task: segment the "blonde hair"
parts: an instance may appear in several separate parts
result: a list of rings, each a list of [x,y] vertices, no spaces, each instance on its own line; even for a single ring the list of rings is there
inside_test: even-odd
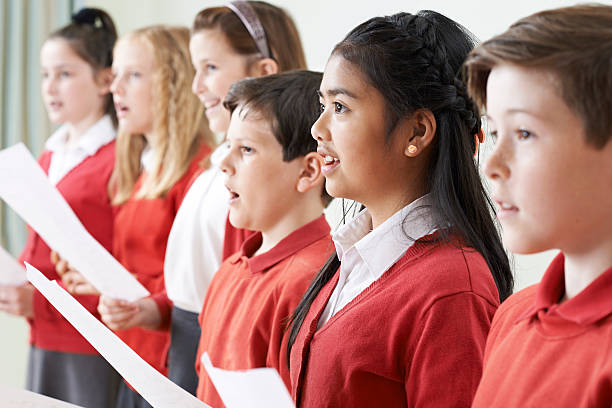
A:
[[[134,31],[123,37],[119,41],[140,41],[148,46],[154,57],[152,112],[154,118],[152,136],[153,164],[135,197],[139,199],[152,199],[164,196],[180,178],[184,175],[203,143],[214,146],[214,138],[204,114],[204,107],[191,91],[191,85],[195,72],[191,62],[189,50],[190,31],[185,27],[172,27],[159,25],[147,27]],[[141,155],[146,145],[144,134],[137,135],[120,132],[117,138],[115,166],[109,184],[109,190],[113,204],[118,205],[128,201],[141,172]]]

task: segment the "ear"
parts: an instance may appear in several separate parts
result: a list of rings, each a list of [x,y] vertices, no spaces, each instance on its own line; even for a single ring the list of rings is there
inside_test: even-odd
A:
[[[434,114],[430,110],[422,109],[415,112],[410,119],[404,124],[408,133],[405,140],[404,153],[407,157],[415,157],[422,153],[434,140],[437,126]]]
[[[258,60],[252,64],[249,70],[249,76],[253,77],[257,77],[270,75],[278,73],[279,71],[278,63],[274,59],[270,58],[263,58],[265,59]]]
[[[95,79],[97,85],[98,85],[100,96],[104,96],[110,93],[110,87],[113,81],[113,76],[112,71],[110,67],[102,69],[97,72]]]
[[[311,152],[299,159],[302,161],[302,166],[297,183],[297,189],[299,192],[304,193],[314,188],[321,187],[324,179],[321,169],[323,163],[323,159],[317,152]]]

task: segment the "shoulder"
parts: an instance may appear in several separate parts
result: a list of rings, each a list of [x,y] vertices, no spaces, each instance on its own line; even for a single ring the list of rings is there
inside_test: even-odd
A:
[[[499,295],[491,273],[486,262],[480,253],[471,248],[457,246],[450,243],[425,241],[416,243],[393,267],[398,280],[403,281],[408,278],[415,289],[414,293],[418,293],[432,301],[461,293],[471,293],[487,300],[491,305],[496,307],[499,303]]]
[[[334,248],[331,238],[329,235],[312,243],[294,254],[282,265],[282,269],[277,282],[277,290],[284,292],[299,292],[300,297],[309,285],[314,277],[319,271],[331,254]]]
[[[537,284],[528,287],[508,297],[500,306],[495,315],[493,323],[495,325],[503,324],[504,322],[509,321],[513,323],[534,304],[538,285]]]

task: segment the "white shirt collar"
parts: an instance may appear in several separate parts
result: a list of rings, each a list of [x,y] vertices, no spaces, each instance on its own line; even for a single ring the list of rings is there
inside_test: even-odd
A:
[[[354,247],[362,261],[367,265],[370,272],[377,279],[398,260],[415,241],[431,233],[437,229],[432,208],[430,195],[426,194],[401,209],[372,231],[372,221],[371,216],[367,209],[363,210],[358,216],[347,224],[341,227],[333,234],[333,238],[338,256],[341,261],[346,253]]]
[[[84,134],[79,137],[75,146],[69,150],[81,150],[89,156],[93,155],[103,146],[114,140],[116,133],[111,119],[109,115],[105,115],[89,128]],[[68,140],[68,124],[64,124],[53,133],[48,139],[45,144],[45,148],[54,153],[68,151],[67,138]]]

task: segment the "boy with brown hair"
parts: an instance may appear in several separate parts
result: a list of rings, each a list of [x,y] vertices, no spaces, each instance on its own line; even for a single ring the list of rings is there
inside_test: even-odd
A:
[[[486,112],[495,147],[485,166],[485,172],[491,183],[506,246],[514,252],[528,254],[555,248],[561,251],[548,268],[541,282],[510,297],[497,311],[486,345],[483,375],[473,403],[473,407],[566,407],[610,407],[612,403],[612,361],[609,357],[612,340],[612,177],[612,6],[584,5],[540,12],[517,22],[504,33],[484,43],[471,54],[466,63],[470,91]]]
[[[232,112],[228,134],[229,152],[219,166],[226,175],[226,185],[230,193],[230,221],[235,227],[258,231],[243,244],[242,249],[224,262],[210,284],[200,317],[202,331],[196,363],[200,379],[197,392],[197,397],[213,407],[224,406],[200,361],[202,353],[207,351],[214,366],[224,369],[241,370],[262,367],[272,367],[278,370],[288,388],[289,376],[286,357],[286,323],[314,276],[333,249],[329,227],[322,212],[331,199],[325,191],[321,170],[322,158],[316,151],[317,144],[310,134],[310,128],[319,115],[319,105],[315,95],[323,76],[319,73],[304,71],[293,72],[241,81],[231,88],[223,104]]]

